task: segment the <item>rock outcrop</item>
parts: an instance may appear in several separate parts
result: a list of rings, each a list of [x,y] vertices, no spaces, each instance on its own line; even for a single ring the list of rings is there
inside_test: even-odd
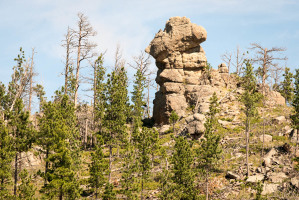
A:
[[[190,22],[189,18],[183,17],[172,17],[167,22],[164,31],[160,30],[150,44],[146,49],[146,52],[153,56],[156,60],[156,66],[158,67],[158,71],[156,81],[160,86],[160,90],[155,95],[153,116],[157,124],[167,124],[169,116],[172,110],[175,110],[180,117],[185,117],[187,109],[195,106],[199,96],[199,90],[202,97],[209,96],[216,90],[211,87],[211,82],[217,85],[226,85],[222,79],[227,79],[228,75],[228,71],[226,65],[221,65],[219,72],[213,71],[212,74],[218,74],[207,84],[203,83],[207,80],[203,77],[209,75],[205,73],[205,69],[207,61],[204,51],[200,44],[206,40],[207,36],[207,32],[203,27]],[[206,110],[207,105],[201,105],[202,109]]]
[[[169,123],[169,117],[172,110],[176,112],[182,120],[183,126],[180,126],[182,132],[187,132],[191,135],[194,134],[200,137],[204,130],[205,113],[209,111],[209,100],[215,91],[219,100],[221,113],[219,114],[222,118],[227,119],[226,115],[231,118],[226,121],[222,120],[218,121],[226,128],[232,127],[241,122],[237,119],[241,111],[241,107],[237,97],[245,91],[240,87],[239,78],[235,75],[230,75],[227,66],[223,63],[218,66],[218,69],[211,68],[207,63],[205,52],[201,45],[207,38],[207,32],[203,27],[190,22],[190,19],[183,17],[172,17],[166,23],[164,30],[159,31],[146,49],[146,52],[153,56],[156,61],[156,65],[158,69],[156,80],[160,87],[159,91],[155,94],[153,115],[156,125],[164,125]],[[278,92],[272,92],[273,98],[268,98],[272,101],[267,103],[270,105],[277,104],[284,104],[284,99]],[[196,114],[201,114],[200,119],[197,119]]]

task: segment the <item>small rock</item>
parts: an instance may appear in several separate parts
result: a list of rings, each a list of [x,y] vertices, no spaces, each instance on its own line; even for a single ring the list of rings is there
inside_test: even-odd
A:
[[[227,121],[221,120],[219,118],[218,123],[220,124],[224,127],[226,127],[232,123]]]
[[[160,128],[159,133],[164,133],[169,130],[170,126],[171,125],[164,125]]]
[[[263,189],[262,195],[270,194],[276,192],[278,188],[278,184],[274,184],[270,183],[271,184],[264,184]]]
[[[271,173],[269,176],[269,180],[274,183],[282,183],[284,179],[288,178],[288,177],[285,173],[281,172],[277,172],[279,173]]]
[[[264,179],[264,175],[260,174],[256,174],[258,175],[249,176],[247,180],[245,181],[248,182],[255,183],[259,181],[262,181]]]
[[[262,173],[262,171],[263,171],[261,167],[258,167],[256,170],[257,173]]]
[[[262,135],[259,137],[261,142],[263,142],[263,138],[264,138],[264,142],[267,143],[273,142],[272,141],[272,136],[270,135],[264,134],[264,136]]]
[[[285,122],[286,122],[286,120],[285,116],[280,116],[275,118],[271,121],[276,124],[281,124]]]
[[[293,177],[295,178],[291,178],[291,184],[299,189],[299,177]]]
[[[240,180],[240,176],[237,174],[230,171],[228,171],[225,177],[228,179],[231,179]]]

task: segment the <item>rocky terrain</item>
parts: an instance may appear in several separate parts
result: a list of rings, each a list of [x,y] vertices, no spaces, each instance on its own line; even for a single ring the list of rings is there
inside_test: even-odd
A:
[[[222,158],[220,162],[219,170],[210,180],[211,199],[254,199],[254,195],[257,191],[258,182],[262,183],[262,194],[267,199],[298,199],[299,183],[299,173],[294,167],[299,164],[293,160],[294,156],[299,156],[299,151],[295,152],[295,147],[298,140],[298,133],[291,126],[290,115],[292,111],[285,103],[285,99],[277,92],[267,89],[266,107],[259,109],[260,116],[253,124],[250,137],[250,150],[249,155],[250,175],[246,178],[244,115],[242,111],[243,106],[238,99],[243,90],[240,84],[240,78],[234,74],[230,74],[225,64],[219,64],[218,69],[209,68],[204,51],[200,44],[207,40],[207,31],[202,27],[192,23],[185,17],[172,17],[167,22],[164,30],[159,31],[146,49],[146,51],[155,58],[158,69],[156,80],[160,87],[159,91],[155,94],[153,117],[160,134],[161,146],[166,147],[169,157],[174,143],[170,129],[169,120],[170,113],[174,110],[179,116],[179,120],[175,125],[176,129],[175,134],[190,134],[194,140],[201,137],[205,130],[204,124],[205,116],[209,109],[209,100],[213,93],[217,94],[220,105],[219,122],[221,126],[218,131],[222,138],[221,142],[223,150]],[[35,147],[32,151],[22,154],[22,166],[33,171],[41,168],[42,159],[37,153],[39,148]],[[147,187],[149,199],[156,199],[159,191],[156,180],[164,165],[164,158],[160,157],[160,161],[155,164],[153,170],[153,183]],[[121,178],[122,164],[116,159],[112,170],[116,189],[119,189],[118,183]],[[83,156],[84,161],[82,169],[87,169],[90,156],[87,151]],[[200,191],[203,187],[199,178],[196,183]],[[82,173],[83,178],[87,177],[86,173]],[[262,145],[265,150],[261,153]],[[165,164],[168,168],[167,158]]]

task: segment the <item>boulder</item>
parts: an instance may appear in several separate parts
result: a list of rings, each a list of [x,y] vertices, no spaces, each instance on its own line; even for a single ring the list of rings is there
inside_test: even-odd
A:
[[[286,122],[286,120],[285,116],[279,116],[277,117],[276,117],[271,121],[275,124],[281,124],[285,122]]]
[[[264,175],[260,174],[255,175],[249,176],[247,180],[246,181],[246,182],[255,183],[259,181],[262,181],[264,179]]]
[[[267,143],[273,142],[272,141],[272,136],[267,134],[263,135],[265,136],[261,135],[259,138],[261,142],[263,142],[263,138],[264,138],[264,142]]]
[[[218,65],[218,69],[219,73],[229,73],[228,68],[225,63],[220,63],[222,64]]]
[[[164,31],[160,30],[155,36],[155,38],[151,41],[150,45],[146,48],[146,52],[152,55],[157,61],[161,61],[168,57],[170,53],[175,52],[184,52],[188,50],[199,46],[199,44],[205,41],[207,37],[207,33],[205,29],[201,26],[191,23],[190,19],[183,17],[171,17],[166,23]]]
[[[228,171],[225,177],[228,179],[231,179],[240,180],[240,176],[237,174],[230,171]]]
[[[268,185],[267,183],[263,185],[263,188],[262,195],[265,195],[273,193],[277,191],[278,190],[278,186],[280,185],[276,184],[270,183]]]
[[[291,179],[291,184],[297,188],[298,190],[299,188],[299,177],[294,177],[292,178]]]
[[[288,177],[285,173],[281,172],[275,173],[276,172],[268,174],[269,180],[274,183],[282,183],[283,181],[284,180],[288,178]]]

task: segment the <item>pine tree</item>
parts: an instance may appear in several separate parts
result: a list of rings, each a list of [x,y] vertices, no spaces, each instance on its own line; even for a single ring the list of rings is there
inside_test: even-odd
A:
[[[132,143],[130,142],[129,141],[125,148],[126,152],[126,153],[123,159],[124,165],[123,163],[122,180],[122,189],[121,193],[125,195],[126,197],[126,199],[135,200],[133,199],[138,199],[136,193],[138,189],[138,186],[136,182],[136,178],[135,175],[137,171],[136,152],[136,151]]]
[[[36,94],[36,95],[39,100],[39,111],[41,112],[42,105],[44,101],[44,97],[45,93],[43,86],[39,84],[35,84],[37,85],[33,88],[33,90]]]
[[[5,112],[4,108],[6,107],[7,100],[6,102],[6,93],[4,83],[3,85],[0,81],[0,199],[8,199],[9,197],[9,192],[8,187],[10,186],[11,182],[11,163],[14,155],[12,143],[12,137],[9,133],[9,132],[5,123]]]
[[[209,199],[209,177],[211,172],[216,166],[222,152],[220,144],[220,137],[217,133],[218,120],[217,119],[217,113],[219,113],[219,105],[217,96],[215,92],[214,92],[212,97],[210,99],[209,111],[207,114],[206,121],[204,125],[205,127],[204,140],[201,141],[200,147],[198,151],[199,163],[198,168],[205,174],[206,184],[206,199]]]
[[[179,118],[179,117],[175,111],[173,109],[171,113],[169,120],[171,124],[172,122],[173,129],[173,133],[175,133],[175,124]]]
[[[292,86],[292,82],[293,74],[291,73],[289,68],[287,66],[285,69],[285,73],[283,74],[284,78],[284,79],[281,86],[282,86],[281,89],[281,93],[284,98],[285,98],[286,102],[286,103],[290,103],[292,99],[293,95],[293,92],[294,88]]]
[[[54,104],[56,104],[54,110],[58,112],[55,114],[55,126],[51,126],[51,119],[49,124],[50,129],[53,133],[53,139],[55,140],[55,144],[53,144],[51,152],[48,157],[49,167],[45,175],[47,179],[48,183],[43,189],[43,191],[48,198],[52,198],[57,197],[60,199],[66,198],[67,199],[75,199],[79,197],[80,193],[78,178],[79,156],[80,156],[78,139],[79,137],[78,131],[76,127],[76,122],[75,109],[73,103],[71,103],[66,95],[62,96],[56,96]]]
[[[93,83],[94,101],[93,109],[94,119],[94,127],[101,133],[103,129],[104,117],[105,113],[106,101],[105,93],[107,88],[104,82],[106,70],[103,66],[103,54],[101,54],[95,62],[94,67],[94,79]]]
[[[104,119],[105,132],[103,132],[105,141],[109,148],[109,183],[111,183],[112,155],[112,146],[118,146],[119,143],[127,138],[126,127],[125,122],[126,124],[128,107],[127,102],[128,102],[127,79],[126,70],[122,66],[118,71],[114,71],[108,75],[107,85],[107,89],[106,98],[107,102]]]
[[[133,111],[133,120],[134,132],[140,132],[140,129],[142,126],[143,107],[145,104],[145,102],[143,101],[144,97],[143,90],[144,92],[145,78],[142,74],[140,69],[139,68],[134,76],[135,76],[134,87],[133,85],[134,90],[132,93]]]
[[[12,184],[10,183],[11,179],[11,163],[13,158],[14,152],[13,153],[12,139],[13,139],[9,133],[2,119],[0,119],[0,199],[8,199],[9,197],[9,192],[8,187]]]
[[[186,137],[180,136],[175,139],[175,143],[174,150],[171,161],[172,161],[173,167],[172,171],[173,175],[172,180],[175,185],[174,186],[173,192],[169,195],[173,195],[177,198],[174,199],[190,200],[196,198],[196,194],[195,187],[194,183],[195,177],[194,169],[192,167],[194,160],[194,155],[192,149],[192,143],[188,141]]]
[[[248,163],[249,155],[249,140],[250,126],[251,118],[255,116],[257,113],[257,104],[262,98],[262,94],[258,93],[256,81],[256,77],[254,75],[253,69],[252,65],[248,62],[247,61],[244,72],[244,76],[242,78],[243,82],[241,83],[245,90],[241,97],[241,101],[244,105],[244,111],[246,118],[245,122],[246,132],[246,158],[247,172],[247,176],[249,176],[249,161]]]
[[[21,200],[34,200],[35,198],[33,197],[35,194],[36,189],[32,182],[32,178],[31,177],[28,173],[26,169],[24,169],[20,174],[21,183],[18,187],[18,198]]]
[[[151,160],[150,158],[152,149],[151,148],[151,141],[149,137],[151,134],[152,136],[152,129],[151,129],[144,127],[143,127],[141,132],[137,139],[137,147],[138,151],[137,155],[138,161],[138,170],[140,178],[141,186],[140,199],[143,200],[144,198],[144,185],[149,179],[149,177],[151,169]]]
[[[97,135],[97,143],[95,146],[95,150],[91,155],[91,163],[89,166],[89,174],[90,172],[89,182],[90,186],[93,190],[95,194],[95,199],[98,199],[100,191],[99,191],[103,186],[106,182],[106,178],[105,175],[108,169],[108,164],[104,157],[102,146],[104,142],[101,136],[99,135]]]
[[[296,73],[294,77],[294,93],[294,97],[292,103],[292,105],[294,109],[294,114],[292,115],[291,116],[292,123],[295,130],[296,128],[297,132],[297,139],[296,150],[297,152],[298,144],[299,126],[299,69],[296,69]]]
[[[116,200],[116,192],[113,190],[114,188],[113,184],[109,183],[107,183],[105,189],[103,196],[103,200]]]
[[[13,143],[13,150],[15,159],[14,162],[14,194],[16,197],[17,193],[17,186],[19,171],[18,172],[19,166],[19,159],[22,152],[27,152],[31,147],[33,136],[34,131],[33,130],[30,126],[29,116],[29,112],[24,112],[24,107],[23,103],[21,99],[18,99],[15,104],[14,109],[10,112],[8,113],[8,117],[9,121],[8,122],[9,130],[11,130],[11,133],[13,137],[12,141]]]

